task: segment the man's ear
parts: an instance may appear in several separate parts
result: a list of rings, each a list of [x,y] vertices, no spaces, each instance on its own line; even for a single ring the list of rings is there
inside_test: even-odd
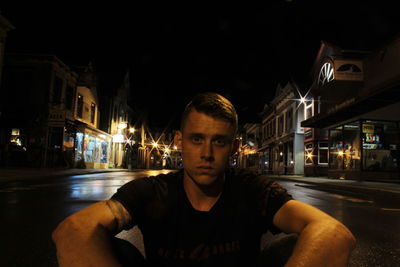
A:
[[[231,155],[233,155],[238,151],[240,143],[240,140],[237,138],[235,138],[233,142],[232,151],[231,150]]]
[[[180,150],[182,149],[182,135],[181,130],[180,132],[179,130],[175,132],[174,139],[174,145],[178,147],[177,148]]]

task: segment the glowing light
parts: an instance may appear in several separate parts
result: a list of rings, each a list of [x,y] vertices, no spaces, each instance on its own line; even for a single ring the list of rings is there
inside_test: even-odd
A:
[[[282,156],[283,154],[283,152],[280,152],[279,155]]]
[[[339,151],[338,154],[339,156],[343,156],[344,152],[343,151]]]
[[[166,148],[165,151],[165,153],[170,153],[170,149],[168,148]]]
[[[174,146],[173,149],[176,150],[178,149],[177,146]]]
[[[123,143],[124,141],[124,136],[121,134],[117,134],[113,135],[113,142],[118,143]]]
[[[158,144],[156,142],[152,142],[152,146],[156,148],[158,147]]]
[[[314,156],[310,153],[307,153],[307,158],[309,158],[309,159],[313,157]]]
[[[290,164],[294,164],[294,161],[292,160],[291,159]]]
[[[127,128],[127,123],[125,122],[120,122],[118,126],[119,129],[123,129]]]
[[[134,133],[135,131],[135,129],[134,128],[130,128],[129,131],[130,133]]]

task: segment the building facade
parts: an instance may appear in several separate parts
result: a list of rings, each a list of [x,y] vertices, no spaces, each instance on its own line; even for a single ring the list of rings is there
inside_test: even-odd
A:
[[[99,119],[98,104],[95,88],[89,84],[89,78],[93,75],[86,66],[79,75],[55,56],[51,55],[11,54],[6,57],[4,72],[4,77],[2,84],[4,95],[1,99],[2,110],[0,138],[2,159],[1,164],[5,166],[56,167],[106,167],[109,151],[101,148],[103,145],[101,140],[111,141],[111,137],[97,128]]]
[[[314,81],[312,91],[313,96],[319,99],[319,114],[315,114],[301,124],[305,127],[324,129],[328,131],[328,141],[329,163],[328,176],[333,178],[362,180],[367,179],[400,179],[399,165],[400,157],[400,132],[399,128],[400,108],[400,38],[395,38],[392,42],[372,52],[354,51],[345,50],[323,41],[313,68],[313,75]]]
[[[262,153],[263,168],[267,173],[278,174],[304,174],[304,161],[303,130],[300,123],[304,115],[304,109],[303,105],[299,100],[299,91],[296,84],[291,80],[283,87],[280,85],[277,86],[275,96],[271,103],[264,106],[264,110],[261,113],[261,145],[258,151]]]

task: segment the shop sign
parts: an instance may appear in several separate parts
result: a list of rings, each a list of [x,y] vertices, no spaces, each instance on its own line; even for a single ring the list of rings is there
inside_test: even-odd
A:
[[[55,109],[51,109],[49,110],[48,121],[48,125],[54,127],[63,127],[65,124],[65,111],[63,110]]]
[[[363,62],[360,60],[336,60],[334,61],[335,71],[335,80],[352,81],[363,81]]]
[[[363,124],[362,128],[362,132],[365,133],[374,133],[375,129],[374,125],[372,124]]]

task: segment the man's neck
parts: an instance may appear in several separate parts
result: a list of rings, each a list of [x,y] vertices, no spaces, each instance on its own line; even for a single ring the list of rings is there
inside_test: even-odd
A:
[[[194,182],[194,180],[186,173],[184,173],[184,178],[183,180],[185,193],[193,208],[199,211],[209,211],[214,205],[218,200],[222,192],[225,178],[223,176],[215,182],[215,184],[208,186],[202,186]]]

